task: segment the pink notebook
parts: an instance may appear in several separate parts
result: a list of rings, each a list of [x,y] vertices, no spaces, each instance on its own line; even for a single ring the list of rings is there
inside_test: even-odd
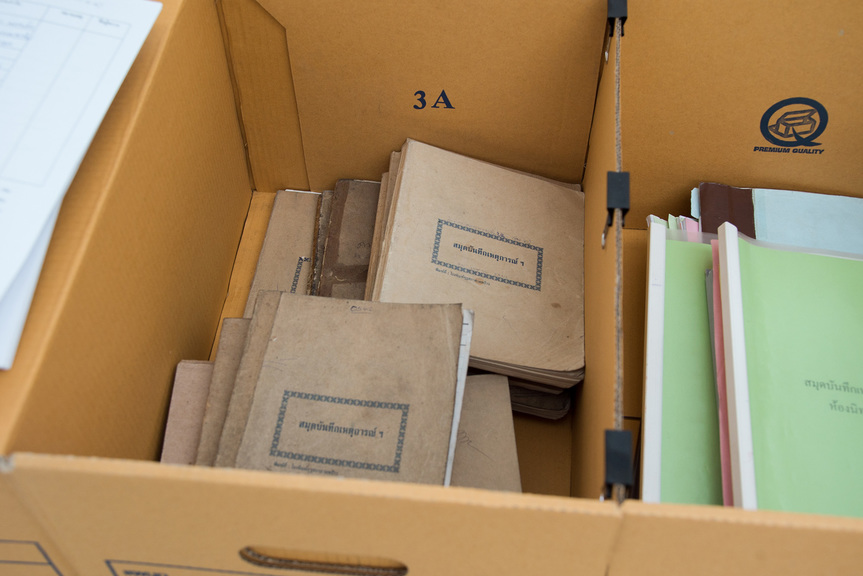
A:
[[[713,256],[713,314],[714,346],[719,427],[720,455],[721,462],[723,505],[733,507],[730,448],[724,355],[722,310],[720,292],[719,257],[718,240],[712,240],[711,245]]]

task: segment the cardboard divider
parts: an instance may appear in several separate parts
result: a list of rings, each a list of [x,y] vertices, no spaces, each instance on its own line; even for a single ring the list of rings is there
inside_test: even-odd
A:
[[[721,182],[736,186],[789,189],[862,196],[858,184],[863,176],[863,165],[860,161],[862,116],[857,96],[863,89],[863,77],[858,72],[863,53],[860,28],[863,23],[863,5],[840,0],[790,5],[780,1],[754,3],[744,0],[717,3],[705,0],[683,3],[670,0],[631,3],[622,46],[622,113],[624,169],[632,172],[631,226],[646,230],[647,215],[689,214],[689,191],[703,181]],[[813,141],[801,146],[775,146],[762,132],[762,117],[776,104],[800,96],[819,102],[828,114],[824,132]],[[765,150],[783,148],[786,152]]]
[[[604,430],[613,428],[614,419],[615,337],[614,287],[616,268],[616,240],[612,229],[605,247],[600,243],[607,216],[606,187],[607,172],[616,170],[613,79],[614,46],[611,42],[608,60],[612,65],[606,63],[599,83],[590,138],[585,176],[582,186],[585,193],[585,350],[586,362],[584,383],[576,389],[573,404],[573,423],[572,496],[598,498],[603,486],[604,462],[603,442]]]
[[[309,190],[309,186],[290,60],[284,27],[276,20],[255,0],[217,0],[236,102],[237,113],[240,118],[253,190],[274,193],[279,189]]]
[[[567,573],[577,566],[580,574],[604,575],[621,520],[621,509],[609,503],[458,488],[448,488],[385,482],[368,482],[262,472],[159,465],[155,463],[92,459],[68,459],[60,457],[18,454],[8,478],[18,495],[44,518],[47,530],[56,541],[63,542],[63,552],[79,574],[95,574],[109,567],[168,572],[181,567],[198,574],[220,571],[261,573],[241,559],[239,551],[250,545],[264,548],[301,550],[325,556],[378,557],[404,564],[412,574],[490,572],[515,575],[533,572],[539,565],[553,573]]]

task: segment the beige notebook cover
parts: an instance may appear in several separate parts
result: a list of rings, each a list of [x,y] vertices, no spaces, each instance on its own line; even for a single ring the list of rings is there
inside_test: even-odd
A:
[[[160,461],[164,463],[181,464],[189,465],[195,462],[208,391],[213,370],[213,363],[206,361],[182,360],[177,365]]]
[[[514,374],[536,379],[549,372],[570,385],[580,381],[584,364],[583,261],[584,194],[572,187],[463,156],[408,139],[402,150],[389,224],[385,234],[373,299],[391,302],[460,302],[476,312],[476,326],[471,352],[471,365],[497,371],[503,365],[511,367]]]
[[[512,411],[511,412],[508,378],[499,374],[467,376],[453,468],[451,485],[458,486],[520,492],[521,484]]]
[[[246,424],[249,411],[269,338],[273,320],[282,292],[274,291],[261,291],[256,301],[236,375],[222,430],[215,462],[216,467],[234,467],[238,450]]]
[[[365,295],[365,300],[372,300],[378,276],[382,266],[382,247],[390,219],[398,168],[400,161],[401,151],[393,151],[390,155],[388,171],[382,176],[381,187],[381,198],[376,216],[373,238],[373,244]]]
[[[290,472],[438,484],[447,483],[457,417],[460,412],[459,377],[467,367],[459,365],[463,320],[461,305],[394,304],[283,294],[276,312],[237,462],[238,467]]]
[[[276,196],[243,316],[247,318],[251,316],[258,292],[262,290],[281,290],[305,294],[310,293],[313,268],[313,261],[316,242],[316,233],[321,193],[286,190],[280,190]]]
[[[323,296],[363,300],[371,255],[375,221],[380,193],[381,183],[372,181],[343,179],[338,181],[333,192],[332,203],[323,256],[321,271],[320,286],[316,294]]]
[[[251,320],[247,318],[225,318],[223,322],[213,368],[204,414],[200,440],[198,445],[195,465],[214,466],[222,431],[249,328]]]

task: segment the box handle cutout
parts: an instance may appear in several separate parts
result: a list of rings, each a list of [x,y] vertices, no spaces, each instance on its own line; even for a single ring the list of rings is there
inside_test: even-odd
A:
[[[247,546],[240,550],[239,554],[242,559],[256,566],[292,570],[351,576],[402,576],[408,573],[407,566],[396,561],[380,558],[354,555],[350,556],[322,553],[291,551],[260,547]]]

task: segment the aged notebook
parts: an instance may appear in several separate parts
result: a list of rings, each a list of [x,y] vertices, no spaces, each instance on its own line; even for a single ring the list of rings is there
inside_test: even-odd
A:
[[[458,304],[394,304],[287,294],[282,293],[275,313],[236,463],[237,467],[289,472],[439,484],[449,483],[467,364],[460,361],[463,333],[471,321]]]
[[[177,365],[160,461],[165,463],[192,465],[195,461],[208,390],[213,370],[213,363],[206,361],[182,360]]]
[[[751,238],[792,246],[863,254],[863,198],[789,190],[754,188],[742,188],[716,183],[705,182],[700,184],[697,190],[698,209],[702,231],[716,233],[723,222],[731,222],[743,234]]]
[[[319,205],[319,211],[317,219],[317,227],[315,235],[315,252],[313,258],[313,269],[310,289],[308,294],[317,295],[320,288],[321,274],[324,252],[328,231],[332,206],[333,190],[326,190],[321,193]]]
[[[258,292],[262,290],[271,290],[288,291],[307,295],[311,289],[313,261],[316,242],[316,231],[321,195],[317,193],[288,190],[280,190],[276,197],[243,316],[250,317],[253,310]]]
[[[200,440],[197,450],[195,465],[214,466],[222,431],[240,362],[251,320],[247,318],[225,318],[223,323],[212,371],[212,376],[206,401]]]
[[[374,228],[381,183],[372,181],[343,179],[338,181],[333,191],[331,208],[323,252],[320,282],[316,294],[322,296],[363,300],[365,293],[366,279],[368,274]]]
[[[236,374],[222,429],[214,465],[220,467],[233,467],[246,424],[249,410],[268,341],[273,318],[282,293],[277,291],[264,290],[258,294]]]
[[[458,435],[458,442],[455,452],[451,485],[458,486],[520,492],[521,485],[508,378],[502,375],[487,374],[467,376]]]
[[[561,387],[569,387],[581,381],[584,367],[583,254],[584,193],[566,185],[476,160],[409,139],[402,148],[390,214],[384,234],[372,299],[387,302],[460,302],[476,312],[476,324],[470,366]]]

